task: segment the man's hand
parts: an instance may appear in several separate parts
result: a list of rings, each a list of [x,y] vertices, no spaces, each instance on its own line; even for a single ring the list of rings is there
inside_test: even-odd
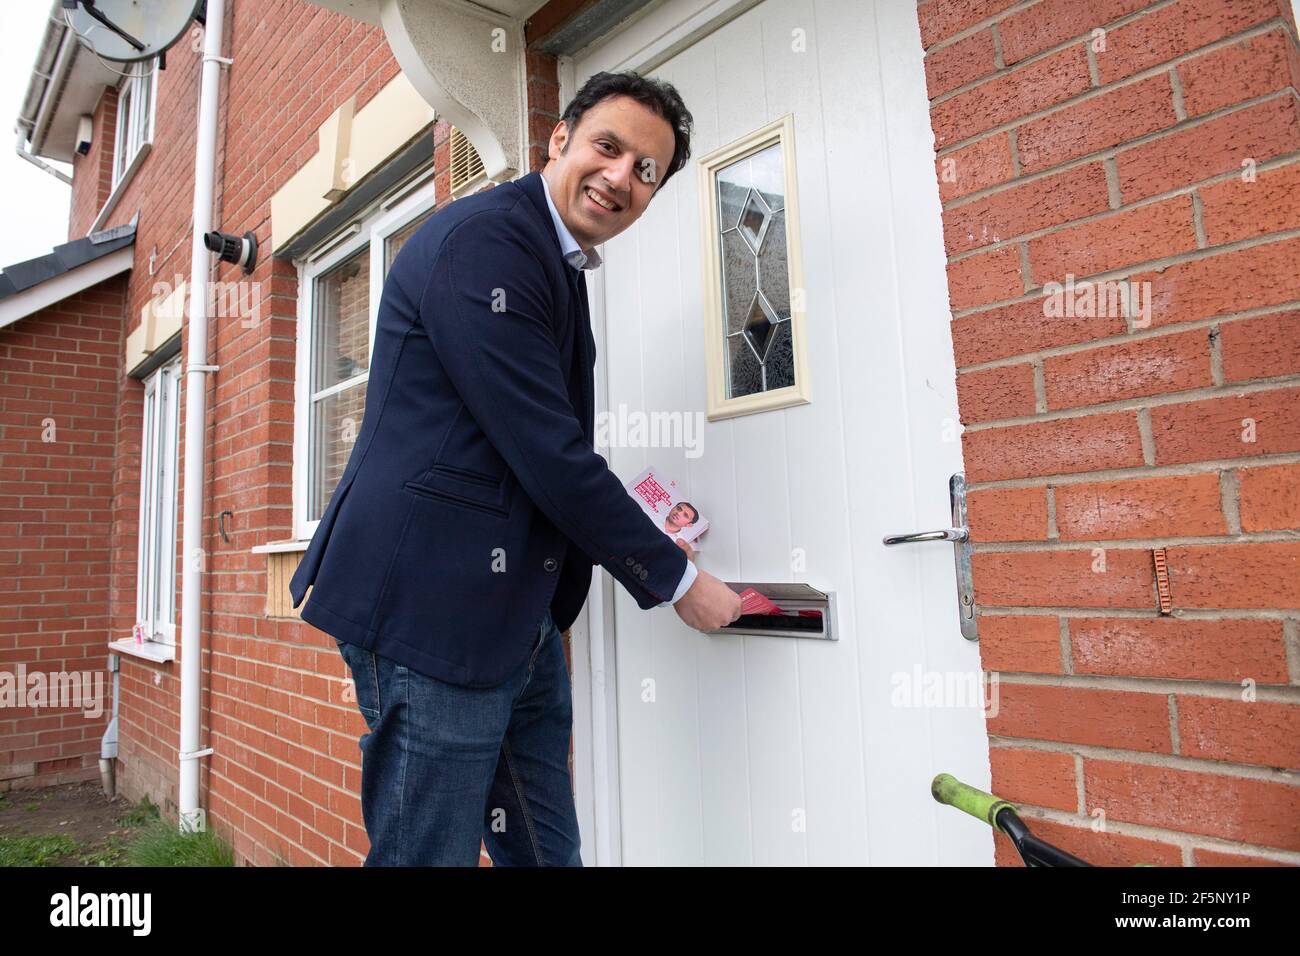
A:
[[[674,606],[679,616],[688,626],[700,631],[710,631],[735,621],[741,615],[741,601],[739,595],[723,582],[707,572],[700,570],[693,584]],[[693,552],[688,543],[679,539],[676,543],[687,553],[688,559],[693,560]]]

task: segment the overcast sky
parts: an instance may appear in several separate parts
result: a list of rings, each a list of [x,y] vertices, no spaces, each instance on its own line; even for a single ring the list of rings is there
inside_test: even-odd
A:
[[[0,232],[0,267],[47,253],[56,245],[67,240],[70,187],[16,155],[14,130],[35,61],[47,17],[53,5],[49,0],[4,0],[0,5],[0,133]],[[64,173],[70,173],[70,166],[55,163]]]

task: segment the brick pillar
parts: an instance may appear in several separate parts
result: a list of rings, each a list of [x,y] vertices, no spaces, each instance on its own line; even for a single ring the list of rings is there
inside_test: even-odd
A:
[[[1300,785],[1283,771],[1300,769],[1300,406],[1300,138],[1300,54],[1288,0],[1041,0],[929,0],[918,4],[936,145],[971,520],[983,666],[1002,674],[997,712],[988,722],[994,790],[1024,804],[1035,832],[1096,864],[1253,864],[1300,863]],[[1172,609],[1159,612],[1154,549],[1166,550]],[[998,863],[1019,863],[1007,840],[998,836]]]

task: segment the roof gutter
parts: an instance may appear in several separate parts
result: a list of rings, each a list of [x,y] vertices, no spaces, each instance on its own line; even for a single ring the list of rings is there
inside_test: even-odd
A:
[[[18,156],[60,180],[68,186],[72,186],[72,179],[68,176],[27,151],[25,144],[26,140],[23,132],[20,127],[17,131],[17,141],[15,145],[15,151]]]
[[[78,44],[65,23],[51,14],[48,19],[36,61],[33,66],[21,113],[17,121],[17,129],[39,153],[57,100],[64,87]]]

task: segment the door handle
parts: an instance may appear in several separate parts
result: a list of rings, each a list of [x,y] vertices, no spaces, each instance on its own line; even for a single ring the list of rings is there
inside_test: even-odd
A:
[[[964,542],[968,540],[969,535],[967,530],[963,528],[950,528],[933,531],[884,536],[883,543],[888,546],[902,544],[935,541]]]
[[[883,538],[884,545],[889,546],[936,541],[941,542],[951,542],[954,546],[954,557],[959,605],[959,625],[962,636],[969,640],[978,640],[977,620],[974,611],[974,597],[971,564],[972,547],[967,522],[965,476],[959,473],[951,476],[949,483],[951,511],[953,527],[930,531],[888,535]]]

